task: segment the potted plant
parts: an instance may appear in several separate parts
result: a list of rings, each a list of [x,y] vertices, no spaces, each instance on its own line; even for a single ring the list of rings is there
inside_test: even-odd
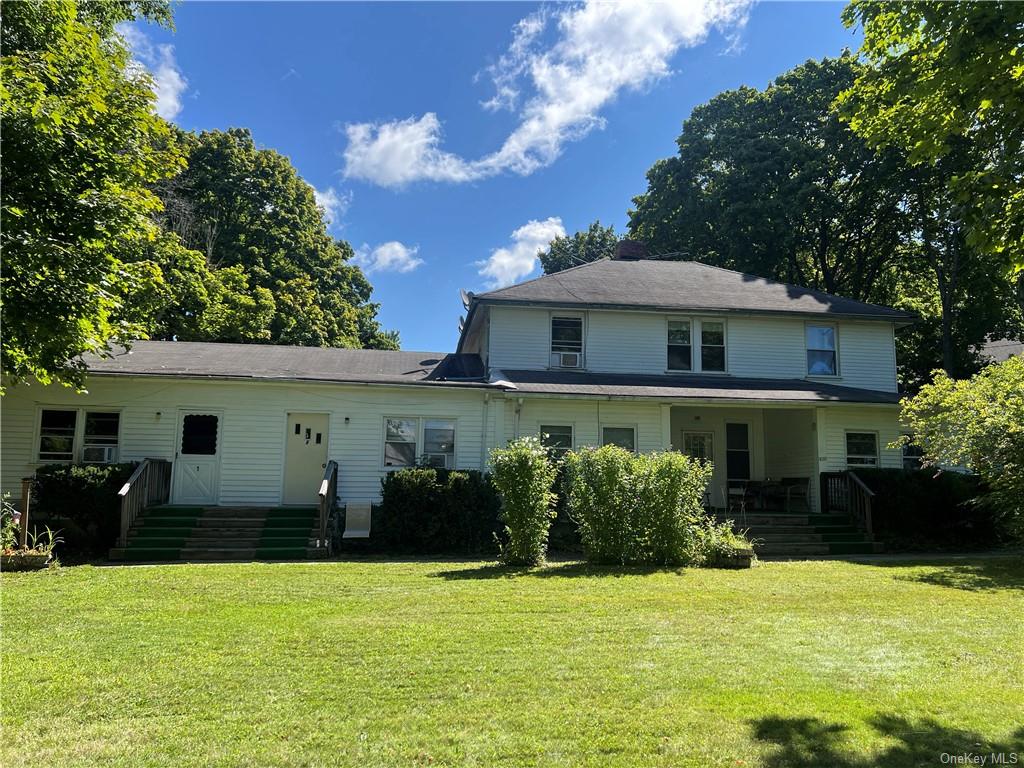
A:
[[[0,512],[0,570],[6,571],[42,569],[48,566],[52,559],[53,549],[63,541],[48,525],[41,534],[36,529],[27,533],[27,546],[22,547],[18,545],[18,532],[21,522],[21,513],[4,497]]]

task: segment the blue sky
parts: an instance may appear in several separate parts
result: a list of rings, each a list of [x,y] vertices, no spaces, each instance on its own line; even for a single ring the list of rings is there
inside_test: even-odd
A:
[[[285,153],[330,209],[332,233],[351,242],[373,283],[383,326],[399,329],[405,350],[453,350],[461,312],[458,289],[478,290],[539,274],[532,257],[537,246],[562,230],[571,233],[597,219],[624,232],[631,197],[645,190],[645,172],[655,160],[673,154],[681,124],[693,108],[723,90],[745,85],[762,87],[779,74],[809,58],[836,55],[860,41],[840,24],[841,3],[746,3],[742,0],[682,1],[634,6],[501,3],[183,3],[177,7],[175,33],[140,24],[126,34],[139,61],[152,72],[158,86],[158,111],[188,130],[250,127],[258,144]]]

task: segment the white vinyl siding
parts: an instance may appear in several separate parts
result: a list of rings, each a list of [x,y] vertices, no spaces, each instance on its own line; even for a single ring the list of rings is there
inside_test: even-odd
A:
[[[515,370],[543,370],[549,366],[550,312],[538,309],[515,307],[490,307],[489,342],[489,364],[491,368]]]

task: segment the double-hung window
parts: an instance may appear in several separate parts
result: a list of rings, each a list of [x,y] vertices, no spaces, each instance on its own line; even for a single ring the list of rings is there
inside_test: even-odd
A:
[[[692,353],[691,322],[687,320],[668,320],[667,353],[668,371],[692,371]]]
[[[851,467],[878,467],[878,435],[874,432],[846,432],[846,443],[847,465]]]
[[[456,425],[455,420],[411,417],[393,418],[385,418],[384,437],[384,468],[396,468],[411,467],[420,464],[441,468],[453,468],[455,463],[455,437]]]
[[[824,324],[806,325],[806,338],[807,372],[808,376],[837,376],[836,329],[834,325]]]
[[[540,425],[541,442],[548,450],[553,457],[560,458],[573,449],[573,427],[570,425]]]
[[[602,426],[602,445],[615,445],[630,451],[636,452],[636,428],[632,426]]]
[[[583,320],[582,316],[566,316],[552,315],[551,320],[551,334],[550,363],[552,367],[575,368],[583,368],[584,337]]]
[[[701,325],[701,370],[709,372],[724,372],[726,360],[725,347],[725,324],[721,321],[712,321],[702,320]]]
[[[120,417],[118,412],[93,411],[73,409],[44,408],[40,414],[38,449],[37,456],[39,463],[57,462],[112,463],[118,460]]]

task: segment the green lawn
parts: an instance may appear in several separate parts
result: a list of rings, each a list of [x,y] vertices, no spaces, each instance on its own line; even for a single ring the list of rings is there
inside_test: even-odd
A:
[[[407,562],[79,567],[2,576],[2,749],[3,766],[125,765],[591,766],[939,766],[941,753],[1017,752],[1024,765],[1024,571],[1020,558],[978,558],[915,563],[771,562],[749,571],[594,569],[568,563],[522,575],[480,563]]]

